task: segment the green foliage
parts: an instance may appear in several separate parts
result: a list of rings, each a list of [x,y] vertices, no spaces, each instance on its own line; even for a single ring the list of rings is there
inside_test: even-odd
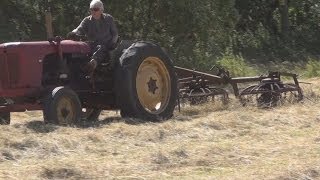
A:
[[[244,58],[238,55],[235,55],[228,50],[224,53],[223,57],[219,60],[217,62],[219,65],[227,69],[230,73],[232,77],[245,76],[249,76],[256,75],[257,73],[244,59]]]
[[[320,40],[320,19],[319,0],[290,0],[288,4],[287,9],[280,5],[278,0],[176,0],[172,1],[164,0],[102,0],[105,5],[105,11],[113,15],[116,20],[122,39],[139,39],[155,41],[168,50],[176,65],[202,70],[206,70],[218,60],[222,65],[232,68],[236,75],[251,74],[246,72],[252,72],[251,68],[247,69],[249,63],[268,65],[271,61],[280,64],[284,61],[292,62],[305,61],[311,56],[315,57],[319,54]],[[78,25],[84,17],[89,15],[88,8],[89,0],[6,0],[0,0],[0,43],[11,41],[17,41],[46,40],[46,34],[44,16],[44,11],[50,6],[53,17],[54,35],[64,36]],[[240,70],[238,66],[243,66],[245,70]],[[283,28],[287,22],[289,28]]]
[[[316,77],[318,76],[319,78],[320,74],[320,62],[316,60],[312,59],[309,59],[306,65],[305,70],[304,76],[309,77]]]

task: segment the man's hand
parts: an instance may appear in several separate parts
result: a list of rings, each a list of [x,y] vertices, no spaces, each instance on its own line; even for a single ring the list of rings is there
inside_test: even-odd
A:
[[[74,32],[69,32],[67,35],[67,39],[73,40],[77,39],[78,35]]]

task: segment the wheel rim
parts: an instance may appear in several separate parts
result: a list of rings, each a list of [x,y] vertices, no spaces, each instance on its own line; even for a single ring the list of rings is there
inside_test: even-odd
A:
[[[65,125],[74,123],[76,119],[76,108],[74,102],[72,102],[71,98],[65,97],[64,97],[60,99],[60,100],[57,104],[57,119],[59,124]]]
[[[145,59],[140,65],[137,73],[136,80],[136,88],[139,100],[144,109],[153,114],[159,114],[164,111],[167,106],[168,105],[171,93],[171,83],[170,75],[165,65],[159,58],[155,57],[149,57]]]

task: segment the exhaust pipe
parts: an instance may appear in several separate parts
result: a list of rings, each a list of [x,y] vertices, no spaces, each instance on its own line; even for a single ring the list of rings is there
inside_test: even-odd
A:
[[[47,34],[47,39],[49,39],[53,38],[53,31],[52,20],[52,16],[50,7],[48,6],[47,10],[45,10],[45,23]]]

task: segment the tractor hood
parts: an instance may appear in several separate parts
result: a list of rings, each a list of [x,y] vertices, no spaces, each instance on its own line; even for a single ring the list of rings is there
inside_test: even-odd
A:
[[[0,44],[0,52],[4,49],[9,51],[14,49],[19,51],[20,50],[32,50],[32,51],[36,50],[37,51],[32,53],[43,54],[47,55],[45,54],[53,53],[56,51],[58,43],[57,42],[41,41],[36,41],[34,42],[12,42],[8,43]],[[90,51],[90,47],[87,43],[68,40],[63,40],[65,41],[61,41],[61,48],[63,53],[89,53]]]
[[[0,44],[0,52],[4,49],[4,45],[2,44]]]
[[[0,96],[9,95],[2,90],[6,89],[10,92],[12,92],[12,89],[22,89],[29,88],[29,89],[41,87],[41,81],[43,61],[46,56],[53,54],[60,53],[58,52],[66,53],[83,54],[88,55],[90,52],[90,47],[87,43],[68,40],[63,41],[59,42],[40,41],[36,42],[12,42],[8,43],[0,44]]]

